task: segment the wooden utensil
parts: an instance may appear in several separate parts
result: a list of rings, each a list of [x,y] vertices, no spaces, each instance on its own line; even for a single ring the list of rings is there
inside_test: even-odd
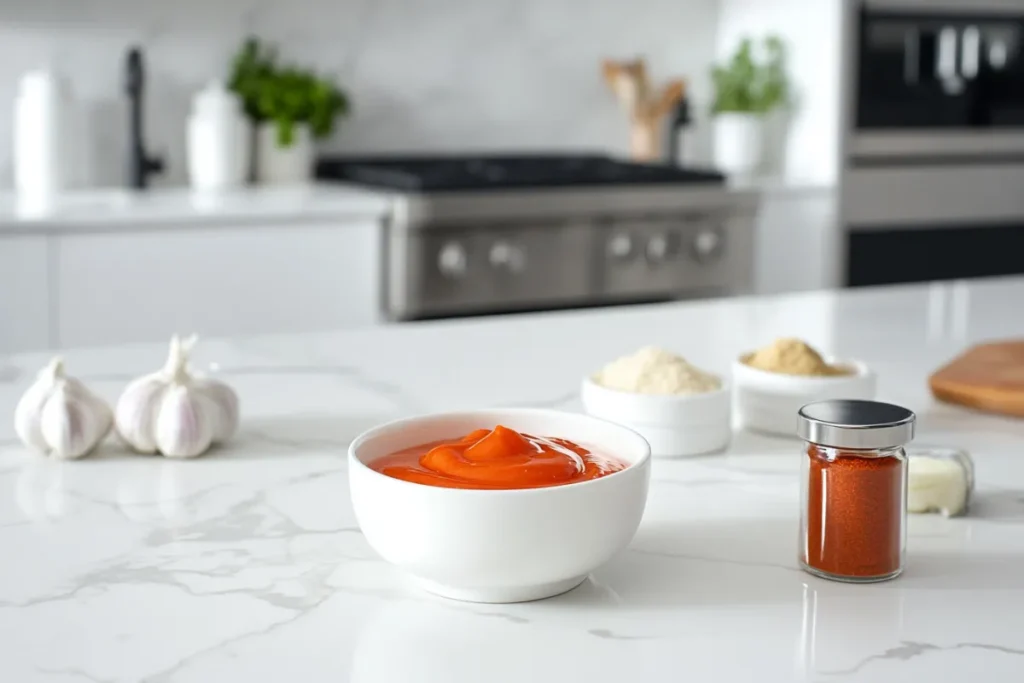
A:
[[[1024,340],[986,343],[974,346],[931,375],[929,385],[934,396],[939,400],[994,413],[1024,417]]]
[[[625,108],[630,118],[630,146],[631,156],[635,161],[650,162],[658,160],[662,153],[660,136],[664,119],[685,96],[685,82],[678,79],[670,81],[659,92],[653,92],[647,73],[645,62],[641,58],[630,61],[620,61],[604,60],[602,67],[603,76],[609,87]]]

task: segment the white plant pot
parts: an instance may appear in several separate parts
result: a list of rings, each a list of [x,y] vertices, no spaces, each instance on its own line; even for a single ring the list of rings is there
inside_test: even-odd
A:
[[[760,115],[741,113],[720,113],[714,118],[714,145],[715,163],[719,170],[729,175],[750,175],[758,171],[762,163],[764,122]]]
[[[278,146],[276,125],[271,122],[264,122],[259,125],[257,133],[256,150],[256,177],[259,182],[270,184],[297,184],[309,182],[312,176],[314,159],[314,146],[310,128],[306,125],[296,125],[292,146],[284,147]]]

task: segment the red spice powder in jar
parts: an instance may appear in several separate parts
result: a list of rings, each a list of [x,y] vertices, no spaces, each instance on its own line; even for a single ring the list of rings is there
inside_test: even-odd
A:
[[[800,561],[806,571],[826,578],[855,582],[879,581],[894,578],[902,572],[905,542],[907,462],[903,446],[912,439],[916,418],[912,411],[894,405],[862,400],[833,400],[806,405],[798,411],[797,432],[805,442],[802,493]]]
[[[865,454],[849,451],[833,451],[812,444],[807,447],[808,467],[806,522],[806,538],[803,561],[808,567],[837,576],[867,578],[888,576],[900,570],[902,561],[904,488],[904,464],[899,456],[878,454],[866,458]]]

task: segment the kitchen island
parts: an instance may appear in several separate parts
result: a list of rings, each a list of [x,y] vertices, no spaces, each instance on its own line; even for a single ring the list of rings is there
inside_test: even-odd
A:
[[[85,461],[55,462],[25,452],[5,420],[0,433],[0,680],[22,683],[112,681],[442,681],[872,681],[964,680],[983,670],[987,681],[1018,680],[1024,661],[1024,421],[982,415],[935,403],[925,389],[927,374],[974,341],[1024,335],[1024,279],[1000,280],[714,301],[378,327],[337,333],[202,341],[193,364],[234,384],[244,405],[241,432],[228,447],[191,462],[128,454],[113,440]],[[631,546],[570,593],[534,604],[484,605],[453,602],[422,593],[376,556],[359,534],[348,499],[344,451],[353,436],[376,423],[414,413],[471,407],[525,405],[577,410],[580,376],[641,345],[660,344],[713,371],[726,373],[734,356],[781,336],[796,336],[836,355],[863,359],[880,374],[879,398],[904,404],[919,413],[919,442],[965,447],[975,456],[978,491],[969,517],[913,516],[909,526],[907,571],[896,582],[852,586],[816,579],[797,569],[798,442],[738,432],[723,455],[655,462],[646,515]],[[165,348],[137,345],[67,352],[67,368],[111,401],[133,376],[160,367]],[[11,357],[0,384],[0,410],[8,416],[46,354]]]

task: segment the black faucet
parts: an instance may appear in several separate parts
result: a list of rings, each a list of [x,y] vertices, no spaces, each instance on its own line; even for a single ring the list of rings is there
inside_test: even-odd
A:
[[[692,123],[688,98],[684,96],[677,104],[669,116],[667,122],[666,149],[666,160],[669,165],[676,166],[680,165],[681,158],[680,145],[681,135],[684,129]]]
[[[141,49],[133,46],[127,53],[125,63],[125,85],[130,107],[129,118],[128,171],[128,183],[131,188],[142,189],[147,187],[150,175],[164,171],[164,161],[159,157],[146,154],[143,130],[143,99],[145,75]]]

